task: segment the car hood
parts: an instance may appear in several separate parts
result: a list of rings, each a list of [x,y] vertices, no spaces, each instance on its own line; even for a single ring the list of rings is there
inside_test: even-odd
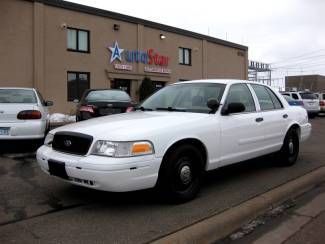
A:
[[[206,118],[210,114],[179,112],[161,112],[153,111],[145,112],[139,111],[137,112],[125,113],[121,114],[105,116],[84,121],[60,127],[51,131],[52,135],[53,134],[59,131],[66,131],[86,134],[92,136],[97,139],[106,139],[116,141],[122,141],[144,139],[153,136],[158,133],[166,133],[171,130],[180,129],[185,126],[191,124],[199,124],[200,119]]]

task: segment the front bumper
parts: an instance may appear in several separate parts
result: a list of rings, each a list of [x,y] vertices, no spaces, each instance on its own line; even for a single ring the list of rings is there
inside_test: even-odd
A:
[[[9,134],[7,135],[0,135],[0,140],[5,140],[26,139],[39,139],[44,137],[45,136],[46,126],[47,122],[44,120],[27,120],[29,121],[17,122],[0,122],[0,127],[9,128]]]
[[[131,191],[155,187],[162,158],[157,158],[153,155],[149,155],[136,157],[122,158],[114,158],[94,155],[82,156],[71,155],[55,151],[51,148],[46,146],[43,146],[37,150],[37,161],[43,171],[49,174],[49,169],[48,160],[52,160],[64,163],[67,174],[69,178],[67,181],[74,184],[83,186],[99,190],[118,192]]]
[[[300,141],[302,142],[308,139],[311,134],[312,127],[310,123],[307,123],[301,126]]]

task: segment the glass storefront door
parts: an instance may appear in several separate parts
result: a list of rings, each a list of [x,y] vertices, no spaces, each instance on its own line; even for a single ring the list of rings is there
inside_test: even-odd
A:
[[[128,93],[130,96],[131,88],[131,80],[125,79],[114,79],[111,83],[111,88],[115,89],[119,89],[124,91]]]

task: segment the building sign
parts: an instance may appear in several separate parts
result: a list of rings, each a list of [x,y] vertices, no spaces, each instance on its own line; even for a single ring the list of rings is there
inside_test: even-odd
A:
[[[249,61],[249,69],[257,70],[266,71],[270,71],[270,64],[263,63],[261,62],[253,61]]]
[[[133,67],[132,65],[124,64],[116,63],[115,65],[114,63],[114,68],[118,70],[125,70],[132,71]]]
[[[112,63],[116,60],[118,60],[123,63],[123,62],[132,63],[142,63],[146,65],[144,69],[145,72],[157,73],[170,74],[171,70],[166,68],[169,64],[169,57],[161,54],[153,49],[149,49],[145,51],[137,50],[128,50],[120,48],[116,40],[113,47],[107,47],[111,53],[110,63]],[[117,63],[113,65],[115,69],[123,70],[127,70],[131,71],[133,67],[128,64],[121,64]]]
[[[159,67],[145,66],[144,69],[145,72],[153,73],[157,73],[170,74],[171,72],[171,70],[167,68]]]

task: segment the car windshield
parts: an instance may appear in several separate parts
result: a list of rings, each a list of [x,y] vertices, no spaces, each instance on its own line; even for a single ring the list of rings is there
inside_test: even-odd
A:
[[[89,102],[104,101],[129,101],[131,100],[129,96],[126,92],[118,90],[93,90],[88,93],[85,99],[85,101]]]
[[[178,84],[170,85],[160,90],[151,96],[141,104],[141,107],[147,110],[164,110],[171,111],[190,112],[205,113],[209,113],[210,110],[207,106],[207,102],[210,98],[219,101],[221,100],[226,84],[210,83],[180,83]]]
[[[35,94],[33,90],[15,89],[0,89],[0,103],[37,103],[37,99]]]
[[[303,92],[305,93],[301,92],[300,95],[302,99],[317,99],[317,96],[315,94],[311,93]]]

